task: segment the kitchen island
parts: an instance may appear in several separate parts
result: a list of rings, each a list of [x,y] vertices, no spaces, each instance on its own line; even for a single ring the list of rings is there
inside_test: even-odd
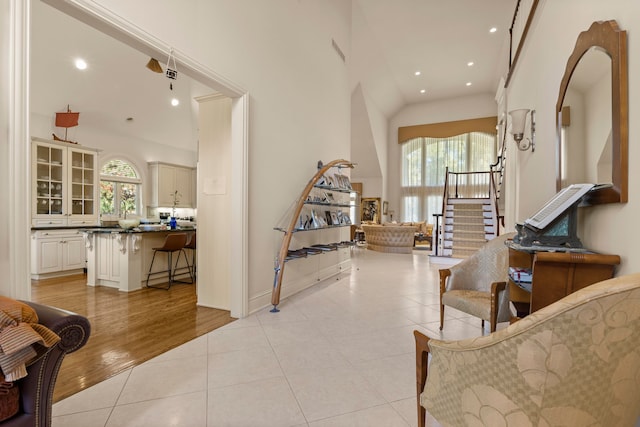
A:
[[[168,233],[187,233],[187,242],[196,231],[193,227],[172,229],[135,229],[126,230],[119,228],[96,228],[82,230],[85,242],[87,258],[87,286],[108,286],[126,292],[137,290],[145,287],[147,277],[153,256],[153,248],[161,247]],[[189,271],[184,256],[180,256],[176,253],[173,258],[174,267],[178,259],[176,280],[190,281]],[[167,270],[167,254],[159,251],[155,258],[152,273]],[[149,284],[160,284],[169,282],[168,273],[152,275]],[[190,264],[193,256],[189,250],[185,251]]]

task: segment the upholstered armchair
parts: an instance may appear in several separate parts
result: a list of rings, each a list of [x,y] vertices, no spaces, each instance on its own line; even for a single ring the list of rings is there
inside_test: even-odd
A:
[[[442,331],[444,324],[444,307],[448,306],[480,318],[483,328],[485,320],[489,321],[491,333],[495,331],[497,323],[510,320],[509,303],[507,283],[508,277],[508,249],[504,242],[512,238],[516,233],[507,233],[490,240],[475,253],[459,263],[447,269],[439,269],[440,281],[440,327]]]
[[[59,369],[66,354],[73,352],[85,345],[90,335],[90,323],[85,317],[71,312],[52,307],[25,301],[24,303],[33,308],[38,316],[38,322],[48,328],[60,337],[60,341],[56,344],[42,352],[37,359],[27,366],[27,376],[15,382],[19,391],[19,408],[17,414],[0,423],[1,426],[22,427],[32,426],[46,427],[51,425],[52,403],[54,389]]]
[[[561,426],[565,427],[602,426],[634,426],[640,414],[640,273],[604,281],[584,288],[492,334],[476,338],[449,342],[431,339],[416,331],[418,411],[419,426],[425,426],[425,409],[443,426]]]

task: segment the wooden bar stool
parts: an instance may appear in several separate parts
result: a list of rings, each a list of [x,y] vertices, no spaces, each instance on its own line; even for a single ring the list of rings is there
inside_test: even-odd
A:
[[[192,254],[192,262],[190,266],[191,276],[195,281],[196,277],[196,233],[194,232],[191,236],[191,238],[185,247],[185,249],[190,249]]]
[[[187,242],[187,237],[186,233],[169,233],[166,237],[163,246],[158,248],[153,248],[154,252],[147,277],[146,287],[150,287],[168,290],[175,281],[174,279],[175,273],[175,267],[173,267],[172,258],[174,252],[179,252],[175,264],[176,268],[181,254],[183,255],[188,266],[188,261],[184,249]],[[167,254],[167,270],[152,272],[152,269],[155,257],[158,252],[163,252]],[[167,287],[149,285],[150,275],[169,273],[169,279]],[[189,269],[189,274],[191,278],[191,273]]]

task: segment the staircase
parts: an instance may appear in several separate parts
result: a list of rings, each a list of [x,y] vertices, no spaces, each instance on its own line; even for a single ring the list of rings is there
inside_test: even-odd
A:
[[[442,240],[443,248],[442,256],[457,258],[465,258],[472,254],[496,235],[490,199],[485,199],[449,199],[444,211]]]
[[[442,213],[438,219],[439,228],[437,238],[436,248],[434,256],[443,259],[449,258],[462,259],[469,257],[488,241],[499,235],[500,231],[500,219],[497,183],[501,182],[502,168],[495,168],[499,163],[491,166],[489,171],[456,173],[446,169]]]

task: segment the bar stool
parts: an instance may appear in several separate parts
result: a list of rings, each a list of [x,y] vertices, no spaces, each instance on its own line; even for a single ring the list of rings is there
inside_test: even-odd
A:
[[[175,269],[172,265],[172,257],[174,252],[178,252],[178,254],[175,265],[177,266],[181,254],[183,255],[188,266],[188,262],[184,248],[187,242],[187,237],[186,233],[171,233],[166,236],[163,246],[158,248],[153,248],[154,252],[147,277],[146,287],[150,287],[168,290],[175,281],[174,279],[175,273]],[[155,257],[158,252],[163,252],[167,254],[167,270],[152,272],[152,269]],[[149,285],[150,276],[157,274],[163,274],[168,272],[169,276],[168,286],[166,288],[159,286]],[[189,274],[191,278],[191,273],[189,269]]]
[[[192,262],[190,266],[189,265],[191,272],[191,276],[195,281],[196,277],[196,233],[194,232],[191,236],[191,238],[185,247],[185,249],[190,249],[192,254]]]

